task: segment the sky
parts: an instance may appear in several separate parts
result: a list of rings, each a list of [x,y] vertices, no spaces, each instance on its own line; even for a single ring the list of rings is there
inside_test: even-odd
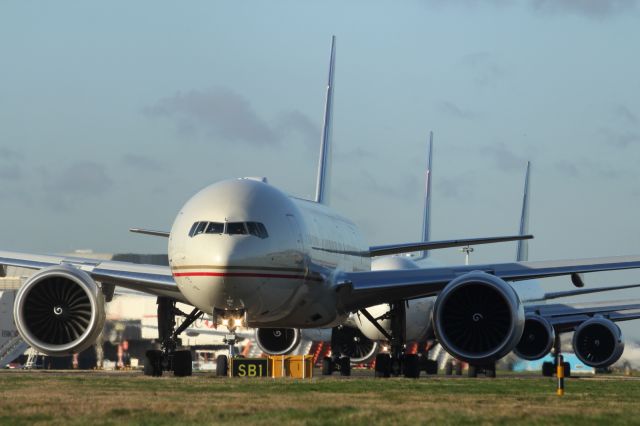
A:
[[[85,2],[0,1],[0,154],[0,249],[30,252],[66,252],[83,248],[101,252],[166,252],[166,239],[129,234],[128,227],[169,230],[180,207],[201,188],[225,178],[262,175],[285,192],[302,197],[313,197],[331,36],[337,37],[331,206],[358,224],[371,245],[415,241],[420,237],[422,198],[428,131],[435,132],[432,233],[434,240],[516,234],[526,162],[532,160],[530,259],[536,260],[640,254],[640,172],[637,167],[640,156],[640,3],[635,0],[443,0],[298,2],[293,1]],[[476,248],[471,262],[511,261],[515,255],[515,243]],[[588,275],[587,285],[640,282],[638,272]],[[436,254],[445,262],[461,263],[463,255],[453,248]],[[544,285],[557,289],[568,288],[567,279],[555,279]],[[640,297],[640,291],[617,293],[618,298]]]

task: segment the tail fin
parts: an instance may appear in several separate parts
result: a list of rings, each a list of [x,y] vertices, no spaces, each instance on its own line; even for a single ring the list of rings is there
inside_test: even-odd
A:
[[[423,215],[422,238],[423,242],[430,242],[431,204],[431,197],[432,165],[433,143],[433,133],[431,130],[429,137],[429,144],[427,158],[427,165],[425,183],[425,194]],[[422,260],[429,257],[429,251],[423,251],[413,260]]]
[[[318,203],[326,204],[328,201],[329,169],[331,165],[331,144],[332,112],[335,60],[335,44],[336,38],[334,34],[332,38],[328,81],[325,104],[324,117],[317,177],[315,200]]]
[[[528,234],[529,222],[529,191],[530,169],[531,163],[530,160],[527,164],[525,179],[523,199],[519,233],[522,235]],[[519,240],[517,246],[516,261],[528,261],[528,240]]]

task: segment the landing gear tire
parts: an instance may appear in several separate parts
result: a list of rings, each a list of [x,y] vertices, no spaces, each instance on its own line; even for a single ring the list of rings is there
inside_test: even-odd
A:
[[[550,362],[543,362],[542,367],[542,375],[545,377],[553,377],[554,373],[553,368],[554,370],[554,364]]]
[[[158,377],[162,376],[162,351],[158,350],[148,350],[146,353],[146,361],[144,367],[144,374],[148,376]]]
[[[496,376],[496,371],[495,364],[493,364],[486,366],[484,369],[485,373],[485,377],[490,378],[495,378]]]
[[[468,377],[472,378],[476,378],[478,373],[477,368],[477,366],[469,364],[468,369]]]
[[[420,374],[420,370],[419,359],[417,354],[408,354],[404,356],[403,363],[404,376],[407,378],[418,378]]]
[[[351,374],[351,365],[350,358],[348,357],[341,357],[339,360],[340,371],[340,375],[343,376],[350,376]]]
[[[570,363],[566,362],[563,362],[564,372],[564,377],[566,378],[571,377],[571,368]]]
[[[174,352],[173,359],[173,366],[174,376],[179,377],[184,377],[192,375],[192,359],[190,350],[178,350]]]
[[[228,357],[225,355],[219,355],[216,360],[216,376],[222,377],[226,377],[228,374]]]
[[[447,361],[446,365],[445,366],[445,375],[450,376],[452,375],[453,371],[453,365],[452,361]]]
[[[375,368],[375,377],[382,377],[386,378],[390,377],[390,362],[391,360],[389,354],[382,353],[376,355]]]
[[[429,375],[437,375],[438,371],[438,366],[437,361],[428,359],[424,360],[424,369],[426,374]]]
[[[324,376],[328,376],[332,375],[334,368],[333,362],[331,358],[329,357],[324,357],[322,361],[322,375]]]

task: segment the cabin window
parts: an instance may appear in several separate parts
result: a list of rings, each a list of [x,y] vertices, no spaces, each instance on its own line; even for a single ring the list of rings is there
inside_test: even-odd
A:
[[[252,235],[262,239],[268,238],[268,233],[264,224],[257,222],[234,222],[224,223],[218,222],[198,221],[193,224],[189,232],[189,236],[192,237],[204,233],[209,234]]]
[[[220,234],[224,233],[224,223],[214,222],[209,222],[207,227],[205,233],[210,234]]]
[[[227,229],[226,233],[231,234],[229,235],[243,234],[247,234],[247,230],[245,226],[245,223],[241,222],[231,222],[227,223]]]

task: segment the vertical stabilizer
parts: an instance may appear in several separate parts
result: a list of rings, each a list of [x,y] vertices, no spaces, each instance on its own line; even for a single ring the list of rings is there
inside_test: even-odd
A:
[[[424,205],[423,216],[422,237],[422,241],[426,242],[430,241],[431,197],[432,165],[433,143],[433,133],[431,130],[429,137],[429,142],[427,158],[427,169],[426,169]],[[429,251],[422,251],[415,260],[421,260],[429,257]]]
[[[530,169],[531,163],[527,161],[527,166],[525,178],[523,199],[522,206],[519,234],[522,235],[528,234],[529,222],[529,191]],[[528,240],[519,240],[517,244],[517,248],[516,261],[528,261]]]
[[[329,71],[324,113],[319,161],[318,168],[315,201],[319,203],[328,204],[328,194],[331,160],[331,143],[332,115],[333,94],[335,61],[335,48],[336,36],[332,36]]]

